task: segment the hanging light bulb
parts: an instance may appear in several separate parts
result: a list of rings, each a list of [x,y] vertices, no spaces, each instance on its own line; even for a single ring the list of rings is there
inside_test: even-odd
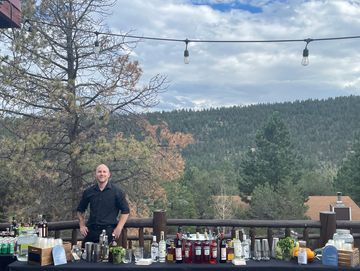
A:
[[[187,38],[185,41],[186,46],[184,52],[184,62],[185,64],[189,64],[190,60],[189,62],[189,56],[188,45],[189,41]]]
[[[301,63],[304,67],[305,66],[309,65],[309,60],[308,55],[309,57],[309,51],[307,47],[308,45],[312,40],[313,39],[307,39],[306,40],[305,39],[306,45],[303,51],[303,57]]]
[[[99,33],[97,32],[95,32],[96,38],[95,42],[94,43],[94,52],[97,56],[100,52],[100,46],[98,38]]]

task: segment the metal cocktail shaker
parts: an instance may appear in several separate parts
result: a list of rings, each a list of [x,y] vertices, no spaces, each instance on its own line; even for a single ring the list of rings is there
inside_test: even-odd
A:
[[[86,258],[85,256],[86,261],[91,262],[92,260],[93,248],[93,244],[95,243],[91,242],[86,242],[85,245],[85,252]]]

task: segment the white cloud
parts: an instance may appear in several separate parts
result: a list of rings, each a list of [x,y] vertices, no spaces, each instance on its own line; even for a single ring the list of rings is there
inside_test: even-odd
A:
[[[310,64],[307,68],[300,65],[305,42],[281,43],[189,43],[190,65],[183,64],[183,52],[186,44],[180,42],[142,41],[137,45],[132,56],[141,63],[144,71],[144,81],[159,73],[167,75],[170,82],[169,90],[160,97],[161,101],[157,108],[168,110],[185,107],[198,108],[247,104],[256,103],[291,101],[312,98],[323,98],[343,95],[356,94],[359,87],[360,55],[359,38],[350,40],[314,41],[308,44]],[[133,35],[180,39],[227,40],[301,39],[312,38],[322,38],[360,35],[360,4],[352,0],[272,1],[258,0],[238,1],[262,9],[259,14],[240,9],[225,11],[216,10],[207,5],[194,5],[188,0],[131,0],[119,0],[114,8],[114,15],[106,20],[114,31],[123,33],[130,31]],[[234,1],[210,0],[201,3],[221,3]]]

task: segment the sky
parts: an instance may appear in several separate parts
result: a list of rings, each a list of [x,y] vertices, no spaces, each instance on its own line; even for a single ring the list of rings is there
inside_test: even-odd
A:
[[[146,40],[140,40],[130,55],[138,61],[143,69],[142,84],[148,82],[154,75],[161,74],[167,76],[168,85],[166,92],[159,94],[159,104],[151,110],[166,111],[184,108],[198,110],[209,108],[252,105],[251,104],[285,102],[312,99],[326,99],[330,97],[360,95],[360,39],[341,39],[326,41],[313,41],[308,44],[310,62],[308,66],[301,66],[302,54],[306,44],[303,40],[309,38],[315,39],[360,36],[360,0],[235,0],[117,0],[112,14],[106,18],[105,22],[114,33],[179,40],[210,40],[214,41],[237,40],[302,40],[297,42],[265,43],[192,42],[188,44],[190,64],[183,64],[185,42]]]

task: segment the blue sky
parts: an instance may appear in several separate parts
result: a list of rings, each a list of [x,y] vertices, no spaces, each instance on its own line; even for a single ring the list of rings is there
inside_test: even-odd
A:
[[[308,45],[310,65],[305,67],[300,64],[305,42],[279,43],[189,43],[190,64],[183,64],[183,54],[185,47],[184,42],[168,42],[144,40],[140,41],[131,53],[133,59],[139,61],[144,71],[142,80],[144,84],[157,74],[167,75],[169,83],[167,91],[159,96],[159,105],[153,110],[170,110],[184,108],[199,109],[213,107],[281,102],[311,99],[325,99],[330,97],[354,95],[360,95],[360,38],[347,40],[323,41],[312,42]],[[344,0],[294,0],[290,1],[242,0],[147,0],[118,0],[113,10],[113,15],[106,18],[105,22],[114,33],[128,33],[134,35],[176,39],[213,40],[259,40],[322,38],[360,35],[360,1]]]

